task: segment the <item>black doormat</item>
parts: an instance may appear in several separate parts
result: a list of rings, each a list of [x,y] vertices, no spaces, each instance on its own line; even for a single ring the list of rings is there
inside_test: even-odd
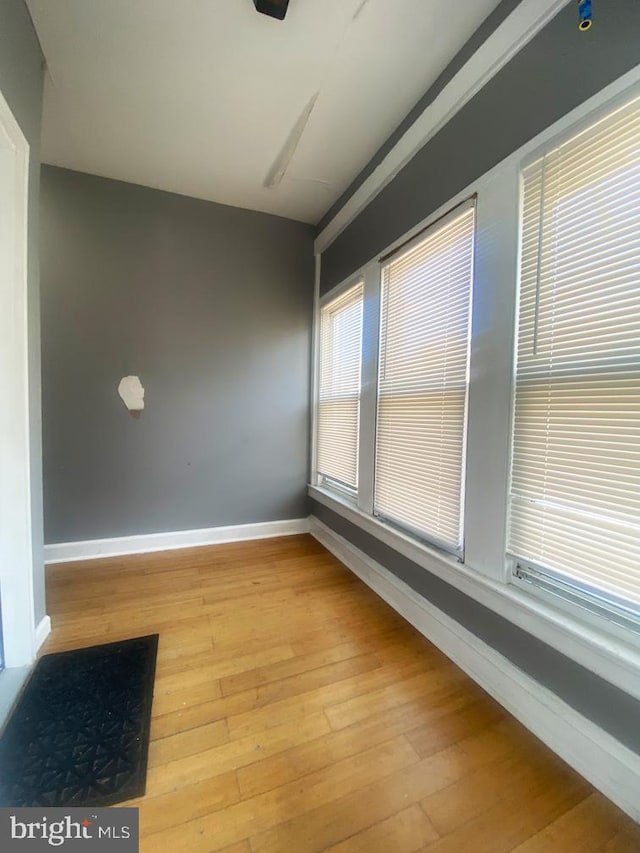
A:
[[[157,634],[129,640],[44,656],[39,660],[0,740],[0,806],[25,807],[48,806],[107,806],[144,794],[145,789],[152,701],[158,638]]]

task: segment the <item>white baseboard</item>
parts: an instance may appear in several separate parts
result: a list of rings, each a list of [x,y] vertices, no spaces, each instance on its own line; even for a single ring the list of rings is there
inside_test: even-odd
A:
[[[49,616],[45,615],[36,628],[35,637],[35,641],[36,653],[40,649],[51,632],[51,621]]]
[[[8,720],[35,665],[35,659],[30,664],[16,667],[9,667],[0,672],[0,733]],[[51,621],[49,616],[45,615],[37,626],[33,637],[34,649],[34,658],[51,632]]]
[[[70,561],[96,559],[113,556],[120,556],[249,540],[301,534],[309,532],[309,519],[298,519],[190,530],[75,542],[45,545],[45,564],[51,564]]]
[[[310,533],[421,633],[442,651],[484,689],[565,761],[635,820],[640,821],[640,757],[515,666],[507,659],[437,608],[384,568],[316,518],[310,516]]]

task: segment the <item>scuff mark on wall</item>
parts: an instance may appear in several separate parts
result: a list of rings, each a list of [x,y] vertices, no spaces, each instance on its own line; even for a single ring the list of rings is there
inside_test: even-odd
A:
[[[145,391],[138,376],[125,376],[121,380],[118,387],[118,393],[133,418],[139,418],[141,413],[144,408],[144,397]]]

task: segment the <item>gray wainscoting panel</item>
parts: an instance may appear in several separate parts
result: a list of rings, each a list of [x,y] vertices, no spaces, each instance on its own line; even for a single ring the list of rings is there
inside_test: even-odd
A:
[[[312,514],[329,527],[386,568],[434,605],[508,659],[516,666],[557,695],[568,704],[635,752],[640,754],[640,702],[623,691],[578,664],[493,611],[480,604],[318,502],[312,501]]]

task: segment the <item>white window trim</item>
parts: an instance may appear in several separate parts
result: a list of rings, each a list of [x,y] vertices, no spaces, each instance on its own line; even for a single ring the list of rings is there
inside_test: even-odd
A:
[[[29,666],[35,658],[37,644],[33,600],[33,569],[31,507],[31,468],[29,444],[29,402],[27,282],[29,146],[4,97],[0,92],[0,183],[6,215],[0,233],[0,290],[3,305],[10,308],[0,315],[0,392],[5,417],[0,417],[0,430],[4,439],[0,448],[0,469],[2,473],[0,503],[0,558],[2,623],[4,635],[5,664],[7,668]]]
[[[317,457],[318,433],[317,427],[319,404],[318,400],[319,394],[319,363],[320,341],[320,291],[321,269],[321,256],[316,254],[315,259],[313,310],[311,348],[311,423],[310,448],[310,484],[318,484]]]
[[[521,167],[545,145],[571,133],[640,84],[640,64],[521,147],[393,243],[383,248],[356,272],[359,276],[377,275],[379,288],[379,258],[393,251],[469,195],[478,194],[476,230],[480,240],[476,256],[469,395],[464,565],[369,515],[369,493],[360,496],[359,507],[310,482],[309,495],[429,571],[631,695],[640,699],[640,636],[570,603],[565,603],[512,577],[510,562],[506,557],[506,530],[515,365],[514,354],[519,266],[520,178]],[[316,255],[318,293],[321,255]],[[323,296],[323,300],[336,293],[342,284]],[[473,429],[473,422],[483,422],[483,430]],[[485,253],[482,241],[495,247]],[[490,516],[482,510],[488,505],[493,507]]]
[[[369,264],[363,271],[364,288],[363,337],[361,380],[360,417],[360,442],[358,507],[364,512],[373,513],[374,497],[374,478],[376,423],[378,390],[378,374],[380,331],[380,304],[381,282],[378,262]]]

